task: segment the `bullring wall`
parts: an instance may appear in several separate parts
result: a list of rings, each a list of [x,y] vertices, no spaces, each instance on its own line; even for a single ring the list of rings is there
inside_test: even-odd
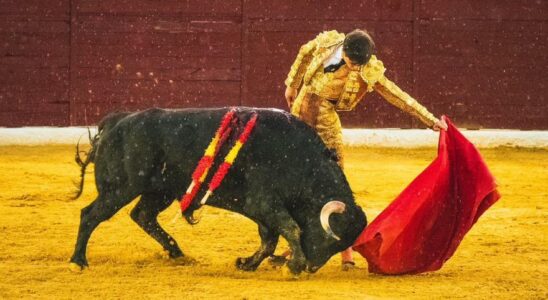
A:
[[[238,105],[285,108],[283,81],[300,45],[321,31],[333,29],[346,32],[356,28],[368,28],[377,44],[379,57],[388,68],[387,75],[437,115],[445,113],[460,127],[485,128],[548,129],[548,112],[546,76],[548,69],[548,1],[524,0],[484,0],[480,1],[414,0],[285,1],[273,0],[174,1],[120,0],[0,0],[0,125],[9,127],[46,125],[61,126],[94,124],[110,110],[134,110],[155,106],[175,108]],[[352,112],[341,114],[345,127],[382,127],[415,128],[422,126],[372,93]]]

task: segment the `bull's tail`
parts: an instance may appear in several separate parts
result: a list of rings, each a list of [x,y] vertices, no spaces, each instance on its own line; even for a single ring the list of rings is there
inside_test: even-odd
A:
[[[87,166],[91,163],[95,161],[96,153],[100,138],[100,137],[105,135],[109,131],[116,126],[119,121],[130,114],[129,112],[113,112],[108,115],[99,122],[97,132],[93,137],[88,127],[88,136],[90,143],[91,147],[88,152],[82,151],[79,150],[79,140],[76,146],[76,152],[75,159],[76,163],[80,166],[81,170],[80,177],[80,182],[75,184],[77,189],[72,199],[76,199],[80,197],[83,191],[85,173]],[[85,160],[81,159],[80,153],[84,153],[86,155]]]
[[[98,141],[100,136],[100,132],[92,136],[91,132],[88,127],[88,136],[90,143],[91,147],[88,152],[79,150],[79,146],[80,140],[78,142],[76,146],[76,150],[75,159],[76,163],[80,166],[81,170],[79,183],[76,184],[77,189],[72,199],[76,199],[80,197],[83,191],[84,184],[84,180],[87,166],[94,161]],[[80,154],[85,153],[85,159],[83,160]]]

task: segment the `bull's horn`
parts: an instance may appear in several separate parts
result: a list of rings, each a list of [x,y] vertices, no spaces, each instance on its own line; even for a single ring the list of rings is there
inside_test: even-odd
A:
[[[343,202],[339,201],[330,201],[324,205],[321,211],[320,218],[321,225],[327,234],[337,240],[341,240],[340,239],[332,230],[329,224],[329,218],[332,213],[343,213],[345,210],[345,205]]]

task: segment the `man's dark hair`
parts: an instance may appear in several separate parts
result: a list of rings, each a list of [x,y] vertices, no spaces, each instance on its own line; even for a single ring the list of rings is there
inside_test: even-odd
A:
[[[375,45],[370,35],[364,30],[357,29],[346,35],[343,45],[343,50],[346,55],[353,63],[360,65],[366,64],[369,60],[375,49]]]

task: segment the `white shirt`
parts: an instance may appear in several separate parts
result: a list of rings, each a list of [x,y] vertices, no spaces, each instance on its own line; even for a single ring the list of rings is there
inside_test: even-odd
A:
[[[342,44],[338,46],[328,58],[324,60],[323,64],[324,68],[334,64],[338,64],[343,58],[343,46]]]

